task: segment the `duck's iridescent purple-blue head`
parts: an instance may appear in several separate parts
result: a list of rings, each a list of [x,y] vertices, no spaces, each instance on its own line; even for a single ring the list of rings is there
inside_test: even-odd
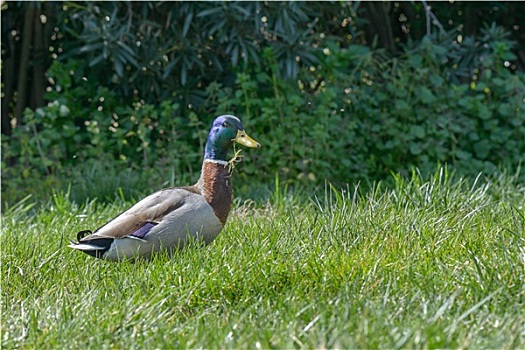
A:
[[[234,141],[247,147],[254,148],[260,147],[260,144],[247,135],[241,122],[238,118],[232,115],[221,115],[214,120],[208,137],[205,149],[205,159],[210,159],[215,160],[226,161],[227,153],[232,146]]]

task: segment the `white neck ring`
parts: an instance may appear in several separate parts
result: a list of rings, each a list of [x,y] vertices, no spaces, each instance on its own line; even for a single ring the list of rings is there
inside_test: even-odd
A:
[[[228,163],[227,161],[217,160],[209,159],[205,159],[204,162],[207,162],[219,164],[226,166]]]

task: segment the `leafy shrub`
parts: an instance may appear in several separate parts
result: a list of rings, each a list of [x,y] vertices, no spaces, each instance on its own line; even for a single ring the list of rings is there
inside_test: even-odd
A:
[[[152,175],[156,185],[171,183],[185,173],[188,181],[195,180],[199,173],[203,147],[210,122],[215,115],[232,112],[242,118],[249,133],[263,144],[263,148],[250,153],[237,177],[242,188],[254,182],[272,182],[276,174],[285,182],[310,186],[321,185],[327,179],[337,184],[362,180],[384,179],[392,172],[409,173],[414,166],[424,172],[433,171],[438,163],[447,163],[465,175],[476,175],[481,171],[491,173],[502,167],[516,168],[523,160],[525,149],[525,75],[522,71],[510,72],[506,67],[514,44],[496,27],[487,27],[479,39],[465,40],[467,48],[428,37],[398,57],[390,57],[381,51],[358,45],[343,46],[330,41],[317,58],[319,64],[301,68],[295,81],[281,79],[279,73],[281,69],[275,48],[267,47],[260,53],[261,64],[236,71],[234,82],[226,84],[215,80],[202,90],[203,103],[199,106],[183,107],[175,97],[155,105],[146,103],[134,95],[124,102],[115,94],[115,85],[100,86],[80,61],[70,60],[65,64],[55,63],[49,71],[49,78],[53,85],[46,97],[51,101],[46,107],[25,112],[25,124],[15,128],[12,137],[1,139],[4,152],[3,190],[19,195],[19,189],[32,186],[21,182],[46,175],[49,180],[60,175],[83,177],[68,169],[84,165],[93,168],[95,163],[103,161],[116,169],[114,173],[129,167],[143,174],[147,168],[165,178]],[[458,53],[474,47],[476,43],[491,44],[473,53],[479,55],[458,78]],[[85,189],[85,194],[97,193],[96,189]],[[467,71],[471,72],[468,80],[462,75]]]
[[[339,182],[384,178],[392,172],[409,173],[414,166],[424,172],[433,171],[438,163],[448,163],[466,175],[474,176],[481,172],[494,173],[502,166],[515,168],[522,162],[525,150],[525,75],[521,72],[512,73],[505,68],[505,61],[512,57],[509,53],[513,43],[492,43],[479,60],[482,64],[475,71],[477,76],[467,83],[458,83],[453,74],[457,69],[453,53],[447,43],[437,43],[428,38],[399,58],[388,58],[381,52],[374,52],[366,47],[354,45],[344,49],[332,42],[320,66],[302,72],[298,86],[275,78],[275,67],[270,54],[266,63],[267,71],[256,71],[250,75],[239,73],[235,89],[223,89],[218,99],[218,108],[249,116],[266,150],[246,171],[268,182],[276,171],[286,180],[320,184],[326,179]]]
[[[56,61],[47,74],[52,86],[45,97],[50,101],[47,106],[34,110],[26,109],[24,115],[24,124],[15,127],[11,136],[2,138],[3,160],[3,184],[3,192],[12,194],[13,198],[21,198],[20,188],[29,188],[33,192],[37,192],[38,185],[32,182],[34,178],[37,184],[42,175],[47,177],[52,185],[57,186],[60,182],[57,178],[68,177],[79,172],[70,170],[76,167],[81,168],[87,164],[86,172],[100,167],[92,163],[102,163],[102,168],[117,167],[123,170],[130,167],[136,172],[149,167],[172,168],[175,173],[198,173],[199,169],[193,169],[193,164],[199,160],[205,137],[201,131],[202,125],[194,113],[189,113],[189,120],[183,120],[178,113],[179,105],[170,101],[164,101],[158,106],[135,101],[124,102],[119,100],[112,87],[101,86],[89,76],[87,67],[75,60],[69,60],[66,65]],[[171,143],[177,144],[177,153],[166,146]],[[195,150],[195,140],[202,146]],[[192,141],[186,143],[177,139]]]

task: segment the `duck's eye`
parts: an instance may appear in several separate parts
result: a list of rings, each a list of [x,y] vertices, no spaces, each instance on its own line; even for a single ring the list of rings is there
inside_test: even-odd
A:
[[[230,125],[226,122],[223,122],[222,125],[223,127],[227,127]]]

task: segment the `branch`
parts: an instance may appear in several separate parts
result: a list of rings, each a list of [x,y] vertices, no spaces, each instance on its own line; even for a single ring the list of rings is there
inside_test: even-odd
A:
[[[431,10],[431,6],[428,5],[426,0],[421,0],[422,4],[423,2],[426,18],[426,31],[428,36],[432,35],[431,34],[431,22],[436,26],[439,28],[441,34],[446,34],[446,32],[436,16],[435,15]]]

